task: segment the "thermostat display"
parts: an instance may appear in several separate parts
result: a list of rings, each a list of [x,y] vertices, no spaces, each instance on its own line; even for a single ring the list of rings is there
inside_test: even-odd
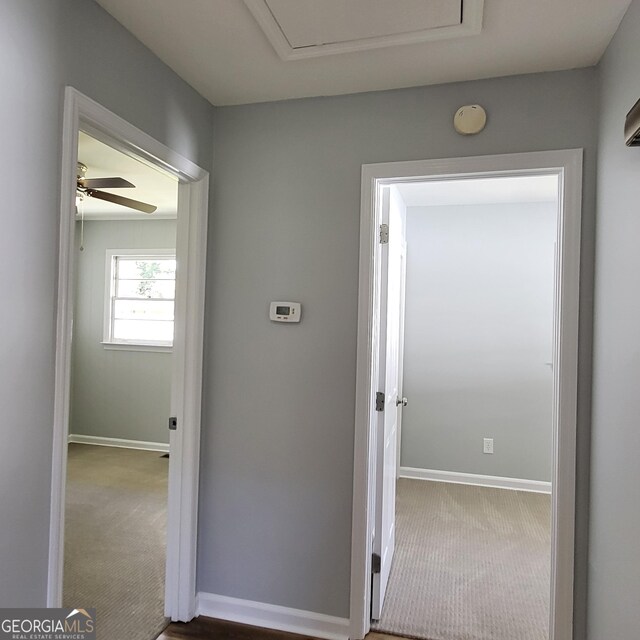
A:
[[[270,303],[270,320],[277,322],[300,322],[301,312],[301,303],[289,302],[275,301]]]

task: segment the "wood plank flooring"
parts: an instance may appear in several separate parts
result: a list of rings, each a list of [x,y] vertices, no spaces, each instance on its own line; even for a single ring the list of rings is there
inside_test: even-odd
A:
[[[285,640],[309,640],[308,636],[272,630],[204,617],[199,617],[188,623],[171,623],[163,633],[156,640]],[[367,635],[367,640],[399,640],[396,636],[373,632]]]

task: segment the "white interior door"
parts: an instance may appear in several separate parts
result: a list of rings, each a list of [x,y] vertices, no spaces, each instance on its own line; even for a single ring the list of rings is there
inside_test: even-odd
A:
[[[380,361],[380,390],[384,396],[384,410],[379,412],[377,444],[375,525],[373,543],[373,553],[379,560],[379,567],[374,567],[372,586],[372,619],[378,620],[381,615],[395,548],[395,507],[399,418],[402,406],[401,382],[402,378],[402,337],[404,309],[404,267],[406,214],[404,202],[395,187],[385,187],[383,192],[382,223],[388,225],[388,242],[382,245]]]

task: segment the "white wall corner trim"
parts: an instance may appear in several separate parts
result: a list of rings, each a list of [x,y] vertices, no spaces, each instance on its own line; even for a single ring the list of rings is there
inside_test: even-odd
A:
[[[328,640],[348,640],[349,634],[349,619],[341,618],[307,611],[202,592],[198,592],[196,607],[198,615],[221,619],[259,627],[300,634]]]
[[[488,487],[551,494],[552,482],[493,476],[436,470],[422,469],[409,467],[399,467],[399,477],[413,479]]]
[[[105,437],[77,434],[69,434],[68,441],[70,443],[94,445],[141,450],[163,452],[168,453],[170,448],[169,443],[163,443]]]

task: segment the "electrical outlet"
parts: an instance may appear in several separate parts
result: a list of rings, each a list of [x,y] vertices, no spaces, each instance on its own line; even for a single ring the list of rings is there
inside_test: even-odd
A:
[[[486,454],[493,454],[494,452],[494,442],[493,438],[484,438],[483,443],[483,453]]]

